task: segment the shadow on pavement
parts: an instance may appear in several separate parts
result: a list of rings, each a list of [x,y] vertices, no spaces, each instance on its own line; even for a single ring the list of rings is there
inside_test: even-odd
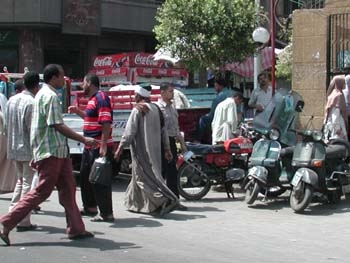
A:
[[[307,216],[328,216],[333,214],[337,214],[350,213],[350,205],[349,201],[345,200],[341,200],[339,204],[333,204],[311,203],[311,205],[304,210],[303,213],[299,213],[299,214],[295,213],[296,215]]]
[[[144,227],[159,227],[163,225],[159,222],[159,221],[151,219],[145,218],[117,218],[116,222],[115,223],[112,227],[117,228],[125,228]]]
[[[287,207],[291,207],[289,205],[288,198],[280,197],[273,199],[269,199],[265,201],[262,201],[262,199],[259,199],[255,201],[252,205],[246,205],[250,208],[255,209],[259,209],[278,210],[283,209]]]
[[[204,215],[199,215],[195,214],[195,215],[181,213],[181,214],[174,212],[170,212],[172,213],[167,214],[162,217],[158,217],[161,219],[167,220],[184,221],[192,220],[204,218],[208,217]],[[187,211],[186,211],[187,213],[189,212]]]
[[[31,215],[36,215],[40,216],[41,215],[48,216],[61,217],[65,217],[65,212],[63,211],[57,211],[47,210],[44,208],[42,208],[39,212],[35,213],[34,213]]]
[[[237,196],[234,198],[228,198],[225,193],[222,197],[204,197],[203,199],[199,200],[198,201],[198,202],[205,203],[222,202],[228,202],[243,201],[245,197]]]
[[[317,202],[313,202],[301,213],[294,213],[295,215],[310,216],[328,216],[334,214],[350,213],[350,200],[346,200],[342,199],[338,204],[333,204]],[[285,208],[290,209],[294,212],[290,206],[289,201],[289,196],[284,196],[273,199],[269,199],[264,202],[260,199],[256,201],[253,205],[248,206],[249,208],[259,210],[265,209],[266,210],[280,210]]]
[[[70,242],[42,242],[20,243],[15,243],[10,246],[17,247],[54,247],[58,246],[65,247],[74,247],[85,248],[98,249],[101,251],[113,250],[124,249],[137,249],[142,247],[138,246],[137,247],[134,243],[126,242],[116,242],[112,240],[99,238],[95,236],[95,237],[90,239],[80,240],[71,241],[67,238]]]
[[[224,212],[227,210],[223,210],[216,207],[209,206],[195,207],[187,206],[187,204],[186,203],[182,203],[184,204],[188,207],[188,211],[185,212]]]
[[[102,238],[98,237],[105,234],[100,232],[92,231],[96,237],[83,240],[69,240],[67,236],[60,238],[61,240],[65,240],[67,241],[55,242],[36,242],[16,243],[15,241],[10,246],[19,247],[43,247],[56,246],[77,247],[98,249],[102,251],[110,250],[125,249],[141,248],[140,246],[136,246],[134,243],[124,242],[116,242],[112,240]],[[39,226],[35,232],[43,232],[43,238],[45,238],[44,234],[65,234],[65,229],[48,226]]]

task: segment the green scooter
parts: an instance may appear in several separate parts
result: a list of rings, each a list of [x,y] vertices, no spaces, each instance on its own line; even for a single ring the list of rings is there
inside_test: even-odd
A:
[[[264,111],[256,116],[253,121],[253,128],[264,137],[254,144],[253,151],[248,163],[249,170],[244,182],[243,186],[246,192],[245,197],[246,203],[250,205],[254,203],[259,193],[263,194],[265,199],[268,197],[276,197],[282,194],[287,190],[291,188],[290,182],[294,174],[291,165],[291,161],[295,143],[296,143],[296,134],[293,130],[298,113],[302,111],[304,104],[301,96],[297,93],[291,90],[285,89],[278,89],[269,105],[265,109]]]
[[[302,212],[308,207],[311,202],[316,200],[324,202],[338,203],[342,196],[350,194],[350,149],[348,141],[337,139],[331,140],[327,143],[324,142],[324,137],[322,131],[309,129],[298,131],[302,138],[296,145],[293,155],[292,162],[292,168],[296,171],[291,182],[293,187],[290,199],[290,205],[293,210],[298,213]]]

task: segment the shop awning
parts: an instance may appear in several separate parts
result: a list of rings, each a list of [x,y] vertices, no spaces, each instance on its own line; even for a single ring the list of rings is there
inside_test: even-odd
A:
[[[235,73],[244,77],[253,77],[254,75],[254,57],[253,56],[246,58],[244,61],[240,62],[227,63],[224,68],[229,71],[235,72]],[[270,68],[272,64],[272,48],[270,47],[266,47],[261,50],[261,70],[264,70]],[[275,49],[275,54],[278,55],[282,50],[283,49]]]

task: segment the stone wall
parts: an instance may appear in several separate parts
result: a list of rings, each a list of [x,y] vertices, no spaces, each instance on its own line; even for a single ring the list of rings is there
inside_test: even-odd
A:
[[[326,81],[327,77],[326,66],[327,52],[326,54],[327,36],[327,19],[330,14],[346,13],[350,13],[350,0],[328,0],[325,4],[325,8],[321,9],[309,9],[295,10],[293,13],[293,65],[292,88],[296,91],[301,94],[304,99],[305,103],[304,111],[301,115],[301,125],[305,124],[311,115],[315,116],[313,123],[316,128],[322,127],[324,110],[326,99]]]

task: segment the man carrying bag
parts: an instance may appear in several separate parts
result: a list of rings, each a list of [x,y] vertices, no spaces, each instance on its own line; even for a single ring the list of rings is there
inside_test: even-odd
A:
[[[69,113],[75,113],[84,119],[83,130],[85,136],[95,138],[98,142],[98,148],[93,148],[85,147],[83,152],[80,173],[80,183],[83,208],[80,214],[88,216],[94,216],[91,221],[94,222],[114,222],[112,203],[112,196],[111,177],[104,184],[98,183],[93,183],[89,180],[91,170],[95,160],[100,157],[104,157],[111,162],[112,158],[112,153],[113,141],[111,136],[112,132],[113,111],[111,105],[109,97],[104,92],[99,90],[99,80],[97,76],[93,74],[87,74],[84,78],[82,87],[85,95],[89,97],[89,101],[84,112],[75,106],[69,106]],[[97,206],[101,214],[98,215]]]

